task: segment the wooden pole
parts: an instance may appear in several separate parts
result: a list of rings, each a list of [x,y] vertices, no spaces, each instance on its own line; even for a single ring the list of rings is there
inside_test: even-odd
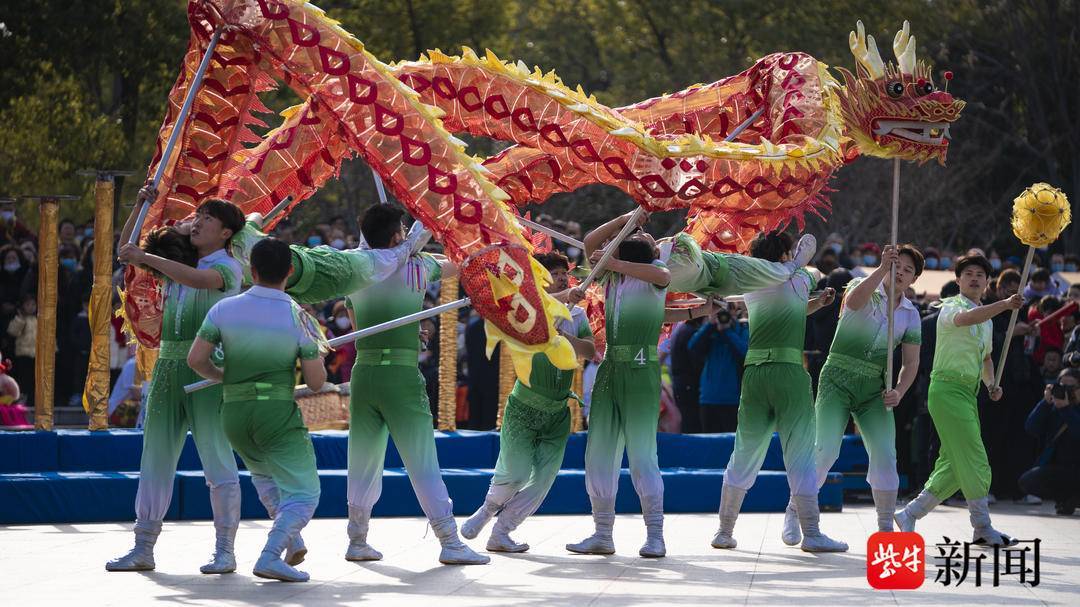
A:
[[[886,391],[893,390],[894,356],[893,352],[895,337],[894,333],[895,321],[896,289],[895,278],[896,266],[894,262],[890,269],[889,280],[887,314],[888,329],[887,336],[887,361],[885,383]],[[898,240],[898,214],[900,195],[900,158],[894,158],[893,169],[894,167],[892,201],[891,228],[890,244],[895,248]]]
[[[1010,320],[1000,356],[995,371],[995,378],[993,384],[990,388],[990,392],[999,387],[1003,375],[1004,365],[1010,346],[1016,323],[1018,319],[1019,309],[1012,309],[1010,316]],[[1019,288],[1021,292],[1027,283],[1029,273],[1033,262],[1033,258],[1035,251],[1035,247],[1029,247],[1022,273]]]

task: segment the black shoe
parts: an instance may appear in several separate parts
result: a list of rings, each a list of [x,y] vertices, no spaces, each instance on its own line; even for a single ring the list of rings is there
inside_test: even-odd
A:
[[[1055,508],[1056,514],[1064,516],[1069,516],[1073,515],[1076,509],[1076,503],[1072,500],[1061,500],[1056,502]]]

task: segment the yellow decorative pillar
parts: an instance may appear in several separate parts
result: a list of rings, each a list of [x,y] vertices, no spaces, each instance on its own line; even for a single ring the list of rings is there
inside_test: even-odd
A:
[[[457,338],[458,310],[453,310],[440,315],[438,382],[439,380],[438,426],[439,430],[456,431],[457,393]],[[458,291],[458,279],[454,277],[442,279],[439,301],[440,305],[449,303],[457,299]]]
[[[56,318],[58,279],[58,198],[39,197],[40,221],[38,247],[37,326],[35,362],[35,407],[34,412],[35,430],[53,430],[55,356],[56,348]]]
[[[569,399],[569,405],[571,412],[571,432],[578,432],[584,429],[583,409],[581,403],[574,399]],[[580,397],[584,397],[583,390],[583,378],[584,362],[580,360],[579,368],[575,369],[571,390]]]
[[[113,238],[114,177],[112,173],[100,172],[95,183],[95,211],[93,264],[94,280],[89,305],[89,321],[92,339],[85,385],[82,398],[83,409],[89,414],[89,430],[108,429],[108,405],[110,381],[110,322],[112,315],[112,288],[111,281],[113,253]]]

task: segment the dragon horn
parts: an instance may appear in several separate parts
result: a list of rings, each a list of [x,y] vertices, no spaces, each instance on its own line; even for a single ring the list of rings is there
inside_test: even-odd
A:
[[[910,24],[905,19],[902,30],[898,31],[893,42],[893,49],[901,73],[907,75],[913,75],[916,63],[916,40],[914,36],[910,36]]]
[[[884,64],[873,36],[866,36],[863,22],[860,19],[857,23],[857,33],[853,31],[849,33],[849,47],[858,64],[874,79],[884,76]]]

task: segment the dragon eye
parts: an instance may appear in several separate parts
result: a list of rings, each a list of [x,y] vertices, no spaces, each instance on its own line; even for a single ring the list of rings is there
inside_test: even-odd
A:
[[[886,85],[886,90],[890,96],[894,98],[898,98],[902,96],[904,91],[904,87],[903,83],[898,81],[894,81]]]
[[[923,84],[921,88],[921,92],[925,95],[932,93],[935,89],[934,84],[928,81]]]

